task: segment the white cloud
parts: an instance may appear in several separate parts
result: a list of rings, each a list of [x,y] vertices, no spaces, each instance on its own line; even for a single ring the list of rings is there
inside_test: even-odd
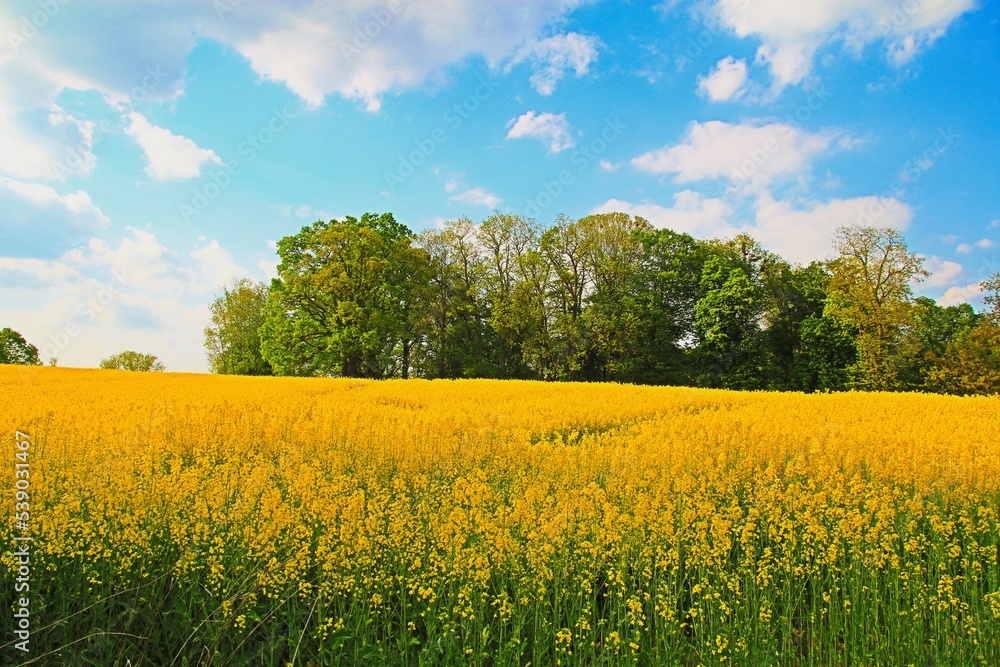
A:
[[[970,303],[983,294],[978,282],[964,286],[954,286],[947,289],[941,297],[936,300],[938,304],[945,307],[950,306],[959,305],[963,303]]]
[[[968,254],[972,252],[974,248],[970,244],[966,243],[962,243],[957,246],[956,251],[960,254]]]
[[[813,0],[809,2],[790,3],[785,0],[716,0],[714,9],[719,18],[740,37],[756,37],[762,42],[757,54],[758,62],[770,66],[775,90],[800,82],[811,72],[815,51],[828,44],[841,43],[846,51],[859,56],[867,45],[879,42],[884,43],[886,59],[895,66],[903,65],[939,38],[956,18],[976,7],[976,0],[938,0],[900,3],[896,0]]]
[[[522,47],[515,53],[507,67],[508,71],[514,66],[526,61],[532,63],[534,71],[530,78],[530,83],[539,94],[547,96],[554,92],[559,81],[563,79],[568,71],[572,71],[578,78],[589,73],[591,64],[597,60],[600,41],[595,37],[571,32],[533,41]]]
[[[398,13],[390,11],[384,0],[355,0],[349,3],[332,3],[315,0],[289,4],[272,0],[255,11],[245,4],[238,9],[246,15],[236,21],[238,29],[224,24],[217,29],[249,60],[254,70],[264,78],[281,82],[313,106],[321,104],[326,96],[334,93],[364,102],[369,110],[378,110],[383,93],[411,88],[442,74],[445,67],[478,54],[493,66],[503,62],[560,15],[573,9],[579,2],[558,0],[516,0],[501,3],[478,0],[456,0],[446,3],[400,3]],[[541,89],[554,85],[566,67],[584,71],[589,63],[584,36],[558,36],[539,43],[537,54],[528,48],[539,67],[532,82]]]
[[[53,187],[44,184],[19,181],[0,176],[0,189],[5,189],[42,210],[60,208],[80,219],[89,227],[103,228],[110,224],[110,220],[93,202],[87,192],[81,190],[61,196]]]
[[[740,233],[747,233],[762,243],[765,247],[790,261],[804,264],[829,258],[833,252],[833,238],[837,227],[859,223],[875,224],[905,229],[912,219],[912,209],[902,202],[871,197],[813,202],[798,207],[787,201],[775,201],[767,191],[756,198],[752,220],[740,217],[729,202],[721,198],[712,198],[687,190],[675,194],[673,206],[668,207],[649,202],[637,204],[612,199],[596,208],[593,212],[608,212],[619,211],[644,217],[657,227],[668,228],[702,238],[728,238]],[[871,219],[872,209],[881,212],[877,218]]]
[[[235,279],[244,278],[253,280],[253,275],[235,262],[230,253],[219,244],[217,240],[213,240],[203,247],[197,248],[190,253],[190,257],[195,260],[199,274],[205,279],[205,285],[208,289],[219,288],[231,283]]]
[[[720,121],[691,122],[682,141],[678,144],[651,151],[633,159],[632,164],[641,171],[664,175],[673,174],[677,183],[688,183],[711,179],[726,180],[739,188],[760,189],[780,177],[803,174],[810,166],[812,158],[827,150],[837,134],[832,132],[811,134],[785,123],[774,123],[765,125],[731,124]]]
[[[984,249],[988,249],[993,247],[997,244],[989,238],[984,238],[977,241],[975,245],[979,248]]]
[[[537,138],[548,144],[548,151],[553,154],[573,147],[575,143],[570,133],[570,127],[564,114],[543,113],[537,114],[533,111],[529,111],[519,117],[508,122],[507,126],[508,130],[507,139],[524,138]]]
[[[698,76],[699,92],[714,101],[727,101],[733,99],[740,99],[747,91],[747,68],[745,60],[736,60],[730,56],[719,61],[707,77]]]
[[[208,306],[218,286],[235,277],[250,277],[215,240],[195,249],[186,259],[169,249],[151,232],[129,228],[126,235],[112,243],[97,238],[52,260],[0,257],[0,286],[5,296],[5,319],[41,350],[44,357],[57,356],[62,366],[96,366],[101,358],[128,348],[158,355],[170,370],[206,371],[202,333],[209,320]],[[25,284],[16,275],[33,277],[34,283]]]
[[[635,204],[615,199],[609,200],[594,209],[591,213],[623,212],[646,219],[657,228],[664,228],[693,235],[700,238],[712,238],[732,236],[738,233],[738,228],[732,225],[728,220],[733,211],[730,205],[722,199],[706,197],[699,193],[687,190],[674,194],[674,205],[669,207],[650,202]]]
[[[995,229],[1000,228],[1000,218],[991,221],[987,228],[990,229]]]
[[[477,187],[458,194],[451,197],[449,200],[472,205],[483,206],[490,208],[494,208],[501,202],[500,198],[488,192],[482,188]]]
[[[378,110],[383,95],[446,81],[452,66],[480,56],[494,72],[527,44],[536,44],[523,55],[537,66],[533,79],[540,89],[552,88],[567,71],[584,74],[593,62],[596,41],[574,33],[539,40],[540,36],[585,0],[515,0],[500,3],[487,0],[452,0],[446,3],[355,0],[348,2],[264,0],[234,3],[187,0],[153,4],[142,11],[124,11],[118,2],[59,3],[59,20],[52,20],[15,53],[7,37],[18,28],[20,17],[38,11],[37,3],[19,0],[0,4],[0,52],[0,172],[21,179],[61,180],[70,174],[55,168],[71,160],[70,173],[86,173],[96,162],[82,126],[68,114],[49,114],[62,90],[93,91],[124,114],[138,101],[162,101],[176,98],[183,89],[189,54],[201,40],[214,40],[241,55],[259,77],[281,83],[314,108],[331,95],[339,95]],[[153,173],[188,174],[192,170],[150,167]]]
[[[944,287],[954,285],[955,279],[962,274],[963,268],[961,264],[934,256],[925,259],[925,268],[931,275],[926,279],[925,284],[929,287]]]
[[[812,202],[802,207],[797,207],[786,201],[776,201],[766,192],[755,204],[756,221],[752,229],[748,231],[766,247],[790,261],[804,263],[828,258],[833,252],[832,240],[837,227],[858,224],[906,229],[912,220],[913,212],[909,206],[897,200],[872,196],[847,199],[834,199],[824,202]]]
[[[606,172],[613,172],[618,170],[621,166],[621,162],[612,162],[608,160],[600,160],[599,165],[602,170]]]
[[[156,180],[185,179],[198,177],[201,172],[201,166],[207,162],[222,164],[222,160],[213,151],[200,148],[190,139],[173,133],[166,129],[152,125],[141,113],[131,112],[127,115],[130,123],[125,132],[134,138],[143,151],[147,162],[145,172]]]

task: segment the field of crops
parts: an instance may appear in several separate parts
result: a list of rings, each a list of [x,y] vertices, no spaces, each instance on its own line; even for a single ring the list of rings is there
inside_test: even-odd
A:
[[[0,366],[0,481],[9,517],[14,509],[16,429],[30,437],[30,521],[25,531],[4,520],[0,663],[54,665],[847,665],[997,665],[1000,656],[1000,399],[883,394],[798,395],[623,386],[490,381],[388,381],[265,379]],[[30,653],[15,650],[14,536],[32,535]]]

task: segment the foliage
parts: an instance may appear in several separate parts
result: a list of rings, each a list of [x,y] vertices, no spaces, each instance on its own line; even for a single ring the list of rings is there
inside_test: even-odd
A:
[[[260,329],[264,321],[264,307],[267,296],[267,284],[241,279],[226,287],[210,307],[212,324],[204,332],[210,370],[215,373],[237,375],[272,375],[272,369],[261,355]]]
[[[417,338],[421,319],[415,315],[428,272],[425,252],[411,245],[411,232],[388,214],[365,214],[359,219],[348,216],[344,221],[318,222],[278,242],[278,278],[273,281],[265,305],[261,337],[261,353],[279,375],[334,375],[376,378],[394,374],[408,375],[410,347]],[[399,347],[403,356],[395,355]]]
[[[911,286],[928,273],[897,230],[846,226],[836,233],[837,256],[829,262],[793,266],[744,233],[726,241],[696,239],[622,213],[597,214],[574,220],[560,215],[547,230],[523,216],[497,211],[478,224],[465,217],[415,235],[388,214],[317,223],[279,242],[279,278],[272,283],[259,326],[262,356],[281,375],[424,378],[512,378],[579,381],[609,381],[762,390],[840,391],[849,389],[944,391],[942,360],[981,318],[968,306],[940,307],[930,299],[913,297]],[[990,364],[989,358],[966,349],[966,364]],[[1000,302],[999,277],[992,292],[986,282],[987,303]]]
[[[912,293],[911,285],[928,275],[920,256],[911,252],[899,230],[852,226],[837,229],[835,241],[838,256],[830,262],[832,298],[827,303],[826,314],[846,321],[858,330],[858,360],[852,367],[852,385],[861,389],[890,390],[899,388],[898,370],[889,360],[903,327],[908,323]]]
[[[101,360],[100,365],[101,369],[130,371],[141,372],[162,372],[166,370],[164,365],[155,355],[149,354],[145,354],[129,350],[115,354]]]
[[[0,364],[29,365],[40,365],[39,353],[36,347],[28,343],[19,332],[8,327],[0,330]]]
[[[30,433],[31,555],[31,655],[38,664],[124,665],[477,665],[482,667],[580,665],[1000,665],[1000,476],[1000,430],[996,398],[867,393],[820,395],[487,380],[423,381],[311,380],[157,374],[105,374],[87,370],[0,367],[0,429]],[[17,560],[8,548],[0,558],[0,606],[11,609]],[[3,465],[0,486],[14,488],[15,465]],[[13,641],[13,617],[0,616],[0,635]],[[12,521],[0,524],[0,541],[15,545]]]

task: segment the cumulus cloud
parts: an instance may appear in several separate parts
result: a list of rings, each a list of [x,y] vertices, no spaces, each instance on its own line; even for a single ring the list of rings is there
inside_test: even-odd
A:
[[[632,160],[633,166],[643,172],[662,175],[672,175],[677,183],[688,183],[711,179],[724,180],[739,188],[758,189],[765,187],[778,178],[803,174],[810,168],[812,159],[829,149],[838,132],[809,133],[785,123],[776,123],[761,125],[745,124],[730,124],[722,121],[692,122],[681,142],[642,154]]]
[[[501,3],[467,0],[445,3],[400,3],[394,13],[383,0],[359,0],[349,3],[332,3],[316,0],[287,4],[272,0],[256,10],[244,5],[232,17],[244,10],[258,18],[236,18],[239,29],[223,25],[218,30],[247,58],[256,72],[265,78],[283,83],[313,106],[320,104],[326,96],[334,93],[363,101],[370,110],[378,110],[383,93],[418,86],[447,66],[478,54],[492,64],[499,64],[532,39],[553,19],[578,4],[559,0],[517,0]],[[523,54],[538,64],[537,87],[554,86],[565,67],[586,68],[590,55],[580,37],[558,37]]]
[[[713,101],[739,100],[747,91],[747,68],[745,60],[735,60],[732,56],[721,59],[707,76],[698,78],[699,92]]]
[[[105,227],[110,224],[110,220],[93,202],[87,192],[81,190],[61,196],[54,188],[45,184],[17,181],[4,177],[0,177],[0,189],[4,189],[42,209],[60,208],[73,215],[86,221],[86,226]]]
[[[924,283],[929,287],[944,287],[954,285],[956,278],[961,275],[963,268],[961,264],[934,256],[925,259],[925,268],[931,275]]]
[[[200,40],[218,41],[243,57],[258,76],[285,86],[311,107],[320,106],[329,95],[339,95],[377,111],[384,95],[445,80],[451,66],[479,56],[496,69],[516,56],[535,67],[532,82],[540,91],[551,91],[567,72],[585,74],[596,57],[596,40],[574,33],[540,39],[547,29],[579,4],[578,0],[517,0],[499,3],[482,0],[456,0],[447,3],[415,2],[387,3],[383,0],[353,0],[349,2],[262,0],[256,2],[226,3],[191,0],[144,4],[140,10],[123,12],[119,2],[98,0],[84,3],[59,3],[59,16],[15,49],[6,37],[0,41],[0,172],[21,179],[60,179],[69,174],[54,170],[71,156],[78,170],[93,169],[94,159],[86,138],[86,130],[67,114],[50,118],[50,109],[63,90],[94,91],[123,113],[133,109],[136,102],[173,100],[183,89],[188,56]],[[33,0],[11,0],[0,5],[2,35],[16,34],[20,17],[39,11]],[[190,168],[175,171],[168,166],[162,174],[190,173]]]
[[[494,208],[501,203],[501,199],[481,188],[477,187],[465,191],[451,197],[450,200],[452,201],[490,208]]]
[[[572,72],[578,77],[586,75],[598,57],[599,40],[595,37],[571,32],[533,41],[517,50],[508,65],[508,70],[514,66],[526,61],[532,64],[534,71],[530,78],[530,83],[539,94],[547,96],[554,92],[559,81],[563,79],[567,72]]]
[[[913,218],[912,208],[899,201],[866,197],[809,202],[800,206],[784,200],[777,201],[766,191],[755,200],[752,218],[738,215],[730,203],[722,198],[711,198],[692,191],[683,191],[675,195],[672,207],[649,202],[636,204],[614,199],[598,206],[594,212],[620,211],[644,217],[657,227],[668,228],[702,238],[729,238],[741,233],[750,234],[767,248],[790,261],[804,264],[829,258],[833,252],[833,236],[838,227],[871,220],[870,210],[877,206],[880,213],[876,224],[905,229]]]
[[[837,227],[856,224],[895,228],[902,230],[908,228],[913,218],[913,209],[899,200],[872,196],[843,199],[834,199],[824,202],[814,201],[798,207],[787,201],[774,200],[768,193],[756,200],[755,209],[756,220],[752,234],[767,247],[791,261],[806,263],[815,260],[828,258],[833,252],[832,240]]]
[[[716,0],[714,10],[720,20],[740,37],[754,37],[762,41],[757,53],[757,62],[769,66],[775,90],[800,82],[811,72],[816,51],[825,45],[840,43],[846,50],[859,56],[866,46],[879,42],[884,45],[886,59],[895,66],[903,65],[936,41],[958,17],[976,7],[976,0],[936,0],[932,2],[899,2],[895,0],[814,0],[810,2],[789,3],[784,0]]]
[[[595,208],[591,213],[623,212],[646,219],[657,228],[663,228],[685,233],[701,238],[720,238],[732,236],[738,233],[739,228],[730,223],[729,219],[734,211],[728,202],[718,198],[710,198],[696,192],[685,190],[674,195],[673,206],[665,206],[648,201],[635,204],[617,199],[611,199]]]
[[[954,286],[947,289],[941,297],[936,300],[939,305],[947,307],[972,302],[983,294],[978,282],[964,286]]]
[[[166,247],[153,232],[131,228],[113,243],[98,238],[50,260],[0,256],[0,286],[5,296],[5,318],[47,357],[55,356],[63,366],[96,366],[101,358],[125,349],[134,349],[158,355],[171,370],[205,371],[201,332],[210,320],[207,304],[217,288],[234,277],[251,277],[216,240],[206,242],[184,256]],[[22,277],[33,279],[27,284]]]
[[[508,122],[506,139],[527,138],[537,138],[547,144],[549,153],[557,153],[573,147],[575,143],[570,132],[570,126],[566,119],[564,114],[545,113],[537,114],[533,111],[529,111],[519,117]]]
[[[200,176],[202,165],[207,162],[222,164],[222,160],[213,151],[201,148],[189,138],[174,134],[168,130],[151,124],[141,113],[131,112],[127,115],[130,123],[125,132],[135,140],[143,151],[147,164],[145,171],[156,180],[188,179]]]

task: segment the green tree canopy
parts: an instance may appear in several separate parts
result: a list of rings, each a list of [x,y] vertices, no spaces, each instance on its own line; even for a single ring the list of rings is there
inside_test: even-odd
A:
[[[858,360],[852,370],[855,386],[862,389],[883,390],[898,388],[898,370],[888,362],[911,315],[912,284],[928,276],[920,256],[910,251],[901,233],[896,229],[852,226],[838,229],[835,238],[837,256],[828,264],[832,275],[826,314],[846,321],[858,330]]]
[[[211,325],[204,330],[205,341],[210,369],[213,373],[239,375],[272,375],[270,364],[261,356],[260,330],[264,320],[264,308],[268,290],[266,284],[245,279],[240,279],[225,287],[210,307]]]
[[[41,364],[37,347],[28,343],[20,333],[8,327],[0,330],[0,364],[35,365]]]
[[[112,355],[101,360],[100,365],[100,369],[106,369],[130,371],[145,372],[162,372],[166,370],[164,365],[155,355],[145,354],[129,350],[120,353]]]
[[[410,367],[409,349],[420,334],[417,302],[423,298],[426,276],[427,252],[412,245],[412,233],[389,214],[366,213],[359,219],[349,217],[304,227],[298,234],[281,239],[278,244],[278,278],[273,281],[266,302],[261,335],[261,355],[279,375],[333,375],[379,378],[392,374],[395,368],[405,377]]]

